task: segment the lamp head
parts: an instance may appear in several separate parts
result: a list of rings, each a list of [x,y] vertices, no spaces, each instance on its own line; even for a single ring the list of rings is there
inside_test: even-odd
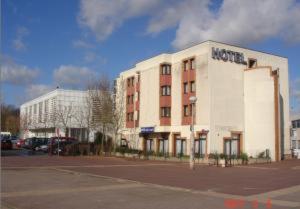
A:
[[[189,97],[189,101],[192,103],[196,103],[197,99],[198,98],[194,96],[190,96],[192,97]]]

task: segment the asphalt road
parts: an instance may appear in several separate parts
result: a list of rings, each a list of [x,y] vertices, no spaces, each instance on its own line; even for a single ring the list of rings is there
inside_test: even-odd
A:
[[[29,156],[42,155],[46,155],[46,153],[38,151],[34,151],[25,149],[14,149],[10,150],[1,150],[1,156]]]

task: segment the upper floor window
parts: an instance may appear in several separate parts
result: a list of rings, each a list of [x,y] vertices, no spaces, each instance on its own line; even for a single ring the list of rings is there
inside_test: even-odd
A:
[[[138,74],[137,81],[138,82],[140,82],[140,74]]]
[[[188,70],[189,67],[188,64],[189,63],[187,59],[185,62],[184,60],[183,67],[184,67],[184,71]]]
[[[196,88],[195,90],[195,81],[191,81],[190,84],[190,92],[195,92]]]
[[[171,115],[171,107],[161,107],[161,117],[170,117]]]
[[[134,86],[134,77],[129,77],[131,78],[127,78],[127,85],[128,87],[133,86]]]
[[[129,77],[127,80],[127,86],[129,87],[131,84],[131,79]]]
[[[128,95],[127,98],[127,104],[130,104],[130,95]]]
[[[189,116],[189,113],[188,108],[189,110],[188,106],[189,105],[185,105],[184,104],[183,109],[184,116]]]
[[[161,73],[163,75],[170,75],[171,73],[171,65],[165,64],[163,66],[162,64]]]
[[[127,113],[127,121],[133,121],[134,116],[133,112],[129,112],[131,113]]]
[[[161,89],[161,95],[164,96],[170,96],[171,94],[171,86],[162,86]]]
[[[255,59],[249,58],[248,61],[248,68],[252,68],[257,67],[257,60]]]
[[[194,58],[190,60],[191,62],[191,68],[192,70],[196,68],[195,63],[195,59]]]
[[[34,104],[34,114],[37,114],[37,104]]]
[[[184,94],[187,94],[188,92],[188,83],[186,82],[184,83],[183,84],[183,90]]]

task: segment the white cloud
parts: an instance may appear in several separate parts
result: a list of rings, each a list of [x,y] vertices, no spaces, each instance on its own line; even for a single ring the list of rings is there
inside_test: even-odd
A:
[[[213,40],[242,45],[262,41],[266,39],[276,37],[288,42],[300,42],[300,3],[295,0],[263,0],[254,0],[250,1],[246,0],[227,0],[222,2],[219,9],[209,9],[214,2],[209,0],[178,0],[160,1],[156,0],[152,1],[142,0],[117,0],[113,1],[99,0],[81,0],[79,19],[80,24],[87,27],[93,32],[100,41],[105,39],[126,20],[141,16],[150,16],[149,22],[146,28],[146,34],[157,34],[169,28],[176,28],[176,36],[172,43],[175,48],[183,48],[192,44],[207,40]]]
[[[61,87],[63,88],[66,87],[78,89],[79,88],[84,88],[96,75],[97,77],[97,73],[93,71],[86,67],[80,67],[69,65],[61,65],[60,67],[54,70],[54,75],[53,73],[55,83]]]
[[[126,20],[130,18],[147,14],[149,10],[151,10],[159,4],[159,0],[116,0],[112,1],[102,0],[81,0],[80,5],[80,13],[78,17],[78,20],[81,25],[87,27],[94,32],[98,40],[101,41],[105,39],[117,28]]]
[[[29,31],[26,27],[22,26],[20,26],[19,28],[18,26],[16,33],[16,37],[13,41],[13,48],[18,51],[26,50],[27,48],[26,44],[24,42],[24,38],[29,35],[30,32]]]
[[[72,43],[73,47],[78,48],[93,48],[93,46],[89,43],[85,41],[81,40],[74,40]]]
[[[269,38],[276,37],[280,37],[288,42],[299,41],[300,33],[299,23],[300,19],[298,14],[300,6],[295,0],[287,0],[283,1],[277,0],[264,0],[266,1],[256,0],[249,1],[243,0],[239,1],[231,0],[227,0],[221,5],[220,10],[216,13],[210,12],[207,5],[204,13],[196,10],[192,10],[181,18],[179,22],[179,26],[176,33],[176,37],[172,45],[177,48],[181,48],[193,44],[194,42],[198,42],[210,39],[220,41],[236,44],[247,44],[262,41]],[[287,30],[293,32],[293,38],[288,35]]]
[[[27,85],[31,83],[37,78],[39,74],[39,70],[35,68],[28,68],[27,66],[18,64],[14,62],[14,60],[9,57],[5,56],[2,56],[1,77],[2,82],[9,84],[18,85]]]
[[[26,99],[26,100],[30,100],[36,98],[53,90],[55,89],[51,86],[42,84],[33,84],[35,85],[31,85],[27,87],[25,91]]]

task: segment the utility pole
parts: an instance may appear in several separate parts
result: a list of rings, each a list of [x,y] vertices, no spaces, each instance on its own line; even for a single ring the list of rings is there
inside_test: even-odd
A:
[[[194,170],[194,114],[195,104],[197,100],[198,99],[194,96],[191,96],[189,99],[191,103],[192,107],[192,119],[190,131],[191,131],[190,140],[190,160],[189,162],[191,171],[192,170]]]

